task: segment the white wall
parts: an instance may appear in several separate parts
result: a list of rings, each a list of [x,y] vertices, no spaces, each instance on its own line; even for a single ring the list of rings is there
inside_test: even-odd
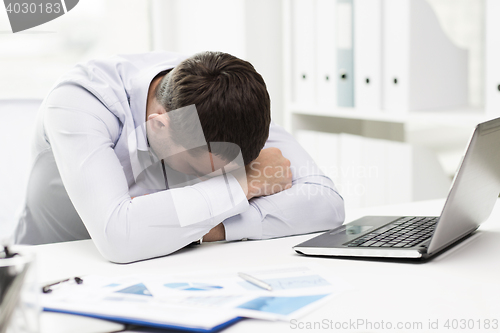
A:
[[[281,1],[251,0],[152,0],[151,12],[153,28],[153,33],[152,37],[154,50],[166,50],[190,54],[207,50],[226,52],[243,59],[251,62],[264,79],[271,97],[272,118],[278,123],[282,123],[283,115],[282,62],[282,20]]]
[[[154,28],[153,39],[155,49],[165,49],[190,54],[206,50],[227,52],[239,57],[245,57],[246,53],[245,43],[244,8],[244,0],[214,0],[210,1],[196,0],[185,0],[181,1],[171,0],[159,0],[152,3]]]
[[[10,33],[10,26],[6,11],[0,9],[0,99],[24,98],[44,98],[56,80],[77,63],[99,57],[104,57],[122,53],[137,53],[150,51],[149,1],[125,0],[85,0],[79,2],[75,8],[62,16],[54,20],[28,30],[14,34]]]
[[[32,163],[31,154],[31,140],[34,134],[36,117],[37,110],[42,100],[26,100],[0,100],[0,145],[2,154],[0,157],[0,200],[1,204],[0,215],[0,245],[4,240],[12,235],[19,219],[24,204],[27,185]]]

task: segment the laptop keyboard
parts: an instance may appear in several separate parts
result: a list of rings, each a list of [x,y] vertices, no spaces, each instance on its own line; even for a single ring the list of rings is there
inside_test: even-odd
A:
[[[403,217],[385,226],[351,241],[346,244],[349,247],[382,247],[405,248],[412,247],[430,238],[433,234],[438,217]]]

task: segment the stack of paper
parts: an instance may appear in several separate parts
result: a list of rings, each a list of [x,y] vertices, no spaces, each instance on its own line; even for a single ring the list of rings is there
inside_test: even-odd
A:
[[[345,290],[345,282],[334,281],[325,277],[306,267],[283,267],[245,272],[272,286],[272,292],[262,289],[240,278],[235,271],[199,273],[195,275],[145,276],[131,276],[116,278],[97,276],[83,276],[84,281],[81,285],[66,283],[52,293],[42,295],[44,310],[76,314],[138,325],[205,331],[217,330],[234,322],[242,317],[270,320],[287,320],[298,317],[327,300],[341,290]]]

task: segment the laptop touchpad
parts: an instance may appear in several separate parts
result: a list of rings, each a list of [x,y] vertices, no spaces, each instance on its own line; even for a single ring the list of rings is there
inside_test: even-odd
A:
[[[377,226],[361,225],[347,225],[346,228],[345,233],[348,235],[355,235],[363,233]]]

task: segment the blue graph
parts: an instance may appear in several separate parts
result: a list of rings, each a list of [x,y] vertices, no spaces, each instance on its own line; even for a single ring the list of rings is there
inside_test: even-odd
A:
[[[239,308],[271,313],[275,314],[286,315],[290,314],[297,310],[328,295],[312,295],[310,296],[282,297],[259,297],[243,304],[237,307]]]
[[[151,292],[149,291],[143,283],[139,283],[139,284],[134,285],[115,292],[120,293],[122,293],[139,295],[146,296],[152,296]]]
[[[224,288],[221,286],[200,283],[176,282],[178,283],[167,283],[163,285],[166,287],[172,289],[190,291],[206,291],[220,289]]]
[[[321,286],[326,286],[331,284],[319,275],[310,275],[308,276],[302,276],[274,279],[264,279],[263,281],[267,283],[271,286],[273,290],[283,290],[292,289],[307,288]],[[239,284],[246,289],[251,290],[259,290],[261,289],[245,281]]]

